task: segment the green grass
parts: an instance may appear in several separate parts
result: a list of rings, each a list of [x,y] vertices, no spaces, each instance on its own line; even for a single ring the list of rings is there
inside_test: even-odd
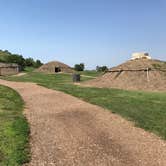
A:
[[[25,67],[24,70],[24,72],[31,72],[35,70],[37,68],[31,67]]]
[[[22,112],[24,103],[23,102],[20,96],[13,90],[7,87],[3,86],[0,85],[0,165],[3,166],[19,166],[23,164],[24,163],[29,161],[29,149],[28,145],[29,131],[29,127],[27,121],[23,115]]]
[[[114,89],[98,88],[94,88],[82,87],[73,85],[71,80],[71,76],[67,74],[48,75],[39,73],[28,73],[27,75],[20,77],[7,77],[8,80],[31,82],[35,82],[41,85],[51,89],[59,90],[77,97],[82,99],[93,104],[95,104],[112,111],[114,113],[116,113],[129,120],[134,122],[136,126],[143,128],[156,134],[160,136],[166,140],[166,93],[156,93],[136,91],[130,91]],[[83,78],[82,82],[83,81],[88,78]]]
[[[35,82],[41,84],[41,83],[50,84],[53,86],[57,84],[59,85],[68,84],[66,85],[71,84],[72,84],[72,75],[68,74],[47,74],[34,72],[30,72],[25,75],[18,77],[10,76],[12,77],[0,77],[0,78],[14,81],[31,82]],[[86,77],[82,77],[81,80],[84,81],[91,79],[91,78]]]
[[[79,72],[78,71],[79,74],[93,77],[97,77],[102,75],[104,73],[102,72],[98,72],[94,70],[87,70]]]

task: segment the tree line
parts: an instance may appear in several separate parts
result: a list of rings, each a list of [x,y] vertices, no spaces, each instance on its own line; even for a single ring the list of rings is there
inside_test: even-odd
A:
[[[74,69],[74,70],[79,71],[84,71],[85,67],[85,64],[83,63],[79,63],[81,64],[75,64]],[[110,69],[106,66],[96,66],[96,71],[99,72],[106,72]]]
[[[22,67],[23,70],[26,67],[32,67],[37,68],[41,66],[42,64],[43,63],[39,60],[35,60],[32,58],[25,58],[21,55],[17,54],[13,54],[7,50],[0,50],[0,62],[5,63],[15,63]]]
[[[30,58],[25,58],[21,55],[17,54],[14,54],[10,52],[7,50],[0,50],[0,62],[5,63],[15,63],[19,65],[23,70],[26,67],[32,67],[37,68],[44,64],[39,60],[34,60],[33,58],[29,57]],[[74,70],[79,71],[84,71],[85,67],[85,64],[83,63],[79,63],[81,64],[75,64],[74,69]],[[104,72],[108,71],[108,67],[106,66],[97,66],[96,69],[96,71],[100,72]]]

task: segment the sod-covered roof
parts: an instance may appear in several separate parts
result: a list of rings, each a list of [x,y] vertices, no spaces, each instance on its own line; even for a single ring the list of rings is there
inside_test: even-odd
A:
[[[0,67],[18,67],[18,64],[12,63],[0,63]]]
[[[72,72],[72,68],[69,66],[61,62],[57,61],[52,61],[50,62],[49,62],[41,66],[38,70],[40,72],[55,73],[55,68],[60,68],[61,70],[61,72]]]
[[[112,68],[106,73],[102,76],[97,78],[98,79],[91,80],[86,82],[85,85],[97,87],[115,88],[122,89],[133,90],[154,91],[166,91],[166,62],[161,61],[157,60],[139,59],[137,60],[131,60]]]
[[[117,70],[135,70],[148,69],[146,68],[153,69],[159,69],[163,70],[165,69],[166,71],[166,62],[158,60],[148,59],[137,59],[135,60],[130,60],[124,63],[110,69],[110,71]]]

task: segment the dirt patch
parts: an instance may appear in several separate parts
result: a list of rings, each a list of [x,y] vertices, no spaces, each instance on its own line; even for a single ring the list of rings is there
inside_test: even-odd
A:
[[[134,127],[132,123],[125,120],[119,116],[111,113],[99,107],[82,101],[69,95],[56,91],[44,88],[32,83],[19,83],[0,80],[0,84],[7,85],[17,90],[21,95],[26,103],[26,107],[25,114],[30,124],[31,130],[31,145],[32,159],[28,166],[38,166],[36,165],[45,166],[65,166],[63,165],[72,166],[86,166],[106,166],[110,165],[117,166],[150,166],[166,166],[166,142],[154,135],[144,131],[144,130]]]

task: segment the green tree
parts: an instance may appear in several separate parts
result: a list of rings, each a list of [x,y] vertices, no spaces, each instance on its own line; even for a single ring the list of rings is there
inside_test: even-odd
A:
[[[97,66],[96,69],[98,72],[104,72],[108,71],[108,67],[106,66]]]
[[[7,62],[7,58],[12,55],[9,51],[5,50],[6,51],[0,50],[0,62],[8,63]]]
[[[36,60],[36,62],[33,58],[29,58],[23,59],[25,58],[21,55],[15,54],[10,53],[8,50],[0,50],[0,62],[7,63],[15,63],[19,65],[21,65],[19,66],[23,69],[25,66],[34,67],[36,68],[41,66],[42,64],[40,60]]]
[[[9,63],[17,63],[19,65],[23,68],[25,65],[25,60],[22,55],[14,54],[11,53],[7,50],[4,51],[0,50],[0,62]]]
[[[35,60],[34,62],[33,58],[26,58],[25,61],[25,65],[30,67],[34,67],[35,65]]]
[[[79,63],[81,64],[75,64],[74,69],[77,71],[84,71],[85,66],[84,63]]]
[[[22,55],[13,54],[11,55],[6,57],[6,63],[15,63],[19,65],[23,68],[25,67],[25,60]]]
[[[36,60],[35,65],[34,67],[38,68],[39,67],[44,64],[39,60]]]

